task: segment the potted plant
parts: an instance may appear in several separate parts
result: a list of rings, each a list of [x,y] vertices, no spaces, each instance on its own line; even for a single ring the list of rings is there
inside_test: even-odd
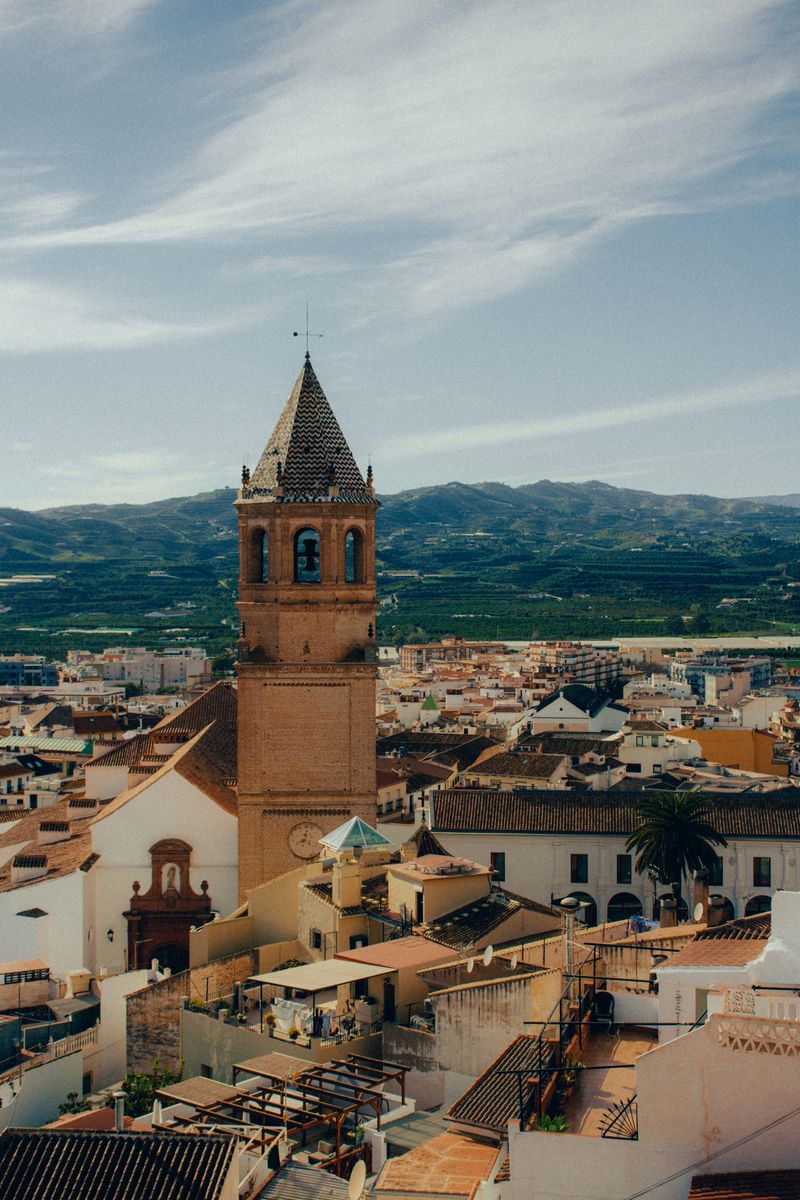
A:
[[[565,1132],[568,1128],[566,1120],[563,1114],[559,1114],[552,1116],[544,1114],[536,1121],[533,1129],[537,1131],[554,1132]]]
[[[276,1018],[274,1013],[269,1011],[264,1018],[264,1022],[271,1030],[276,1024]]]
[[[299,1030],[296,1028],[292,1028],[288,1034],[290,1040],[295,1041],[299,1038]]]

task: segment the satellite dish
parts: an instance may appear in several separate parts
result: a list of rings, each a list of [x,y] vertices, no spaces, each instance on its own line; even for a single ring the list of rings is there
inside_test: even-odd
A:
[[[511,970],[516,970],[519,960],[516,953],[511,956],[510,964]]]
[[[486,947],[483,956],[483,963],[484,967],[488,967],[491,963],[493,958],[493,948],[491,945]]]
[[[351,1174],[348,1185],[348,1200],[359,1200],[363,1193],[365,1187],[367,1175],[366,1163],[362,1160],[359,1160],[354,1167]]]
[[[468,974],[473,972],[474,966],[474,958],[470,957],[467,962],[466,969]]]
[[[695,906],[693,912],[693,917],[695,922],[700,923],[703,918],[703,904],[699,901]]]

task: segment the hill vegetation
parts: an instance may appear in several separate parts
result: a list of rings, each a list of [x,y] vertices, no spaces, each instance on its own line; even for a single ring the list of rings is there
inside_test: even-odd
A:
[[[797,496],[742,500],[689,495],[664,496],[602,484],[541,482],[514,488],[498,483],[467,485],[456,482],[384,496],[378,519],[380,635],[388,640],[439,636],[450,631],[469,637],[608,636],[694,632],[791,632],[800,622],[800,509]],[[235,631],[236,527],[232,488],[142,505],[85,505],[32,512],[0,509],[0,649],[56,653],[69,645],[106,645],[129,637],[138,644],[161,645],[181,639],[202,641],[221,656],[231,647]],[[50,576],[34,580],[5,582],[15,576]]]

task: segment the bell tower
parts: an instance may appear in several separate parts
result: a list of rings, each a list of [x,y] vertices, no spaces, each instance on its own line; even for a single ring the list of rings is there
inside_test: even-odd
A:
[[[249,888],[299,866],[319,854],[318,839],[354,815],[374,824],[376,812],[375,735],[374,731],[376,660],[375,514],[378,506],[370,469],[364,481],[306,354],[305,363],[252,477],[245,467],[236,503],[239,531],[238,743],[239,889],[242,899]]]

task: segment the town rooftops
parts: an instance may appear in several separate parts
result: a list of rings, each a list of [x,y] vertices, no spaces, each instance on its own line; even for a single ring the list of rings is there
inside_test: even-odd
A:
[[[423,819],[412,836],[403,843],[402,852],[406,859],[423,857],[432,854],[448,855],[447,851],[431,831]]]
[[[696,940],[722,939],[727,940],[763,940],[769,938],[772,926],[772,916],[770,911],[727,921],[720,925],[697,931]]]
[[[376,830],[365,822],[359,817],[353,817],[333,831],[320,839],[320,844],[337,851],[353,848],[381,849],[390,847],[391,843]]]
[[[235,1139],[217,1134],[130,1133],[35,1129],[5,1131],[0,1138],[0,1194],[4,1200],[69,1200],[134,1200],[146,1196],[166,1200],[219,1200],[231,1170],[235,1146]]]
[[[617,704],[605,695],[586,685],[577,683],[561,686],[542,699],[537,707],[537,712],[548,707],[557,700],[562,698],[592,718],[607,707],[627,713],[627,709],[623,705]]]
[[[112,733],[120,736],[121,731],[120,726],[112,712],[102,711],[92,713],[78,712],[73,712],[73,728],[76,736],[89,736],[93,734]]]
[[[560,754],[541,753],[523,750],[502,752],[483,759],[464,773],[473,775],[524,778],[537,778],[548,779],[564,766],[564,756]]]
[[[641,792],[601,790],[588,792],[534,789],[514,792],[475,788],[457,788],[434,793],[431,798],[432,824],[437,833],[473,832],[478,833],[629,835],[640,823],[638,808]],[[714,827],[725,838],[800,838],[800,789],[788,787],[776,793],[719,793],[703,790]]]
[[[274,502],[304,502],[337,501],[341,503],[377,504],[373,491],[365,482],[311,364],[307,353],[305,362],[268,443],[250,479],[242,488],[244,500],[264,500]],[[329,486],[333,483],[338,491],[333,492]]]

